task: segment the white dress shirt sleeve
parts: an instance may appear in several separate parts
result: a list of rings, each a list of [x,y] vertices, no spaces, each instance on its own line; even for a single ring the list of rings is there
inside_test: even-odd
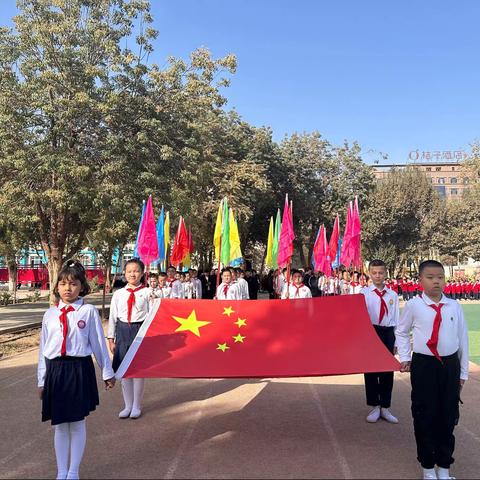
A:
[[[460,379],[466,380],[468,379],[469,361],[469,351],[468,334],[468,330],[464,316],[463,308],[458,304],[458,322],[459,347],[458,354],[460,362]]]
[[[312,296],[310,288],[309,288],[305,286],[305,294],[304,298],[312,298]]]
[[[396,341],[398,352],[400,358],[400,362],[411,361],[411,354],[410,333],[412,329],[413,323],[413,315],[412,308],[409,301],[407,302],[400,318],[395,331]]]
[[[42,326],[40,338],[39,352],[37,373],[38,383],[38,387],[43,387],[46,373],[46,363],[44,353],[44,349],[47,336],[47,329],[45,319],[45,315],[42,322]]]
[[[110,339],[114,339],[115,337],[115,330],[117,318],[118,317],[117,306],[118,298],[119,294],[116,293],[120,291],[116,291],[113,295],[111,300],[109,318],[109,321],[107,337]]]
[[[96,360],[102,372],[102,376],[103,380],[111,379],[115,375],[112,368],[112,364],[108,352],[101,320],[97,309],[92,306],[89,312],[90,320],[91,324],[89,326],[89,343]]]
[[[282,288],[281,295],[281,299],[287,299],[287,294],[289,286],[288,284],[284,284]]]
[[[202,299],[202,284],[200,280],[198,278],[195,283],[196,285],[196,298],[198,299]]]

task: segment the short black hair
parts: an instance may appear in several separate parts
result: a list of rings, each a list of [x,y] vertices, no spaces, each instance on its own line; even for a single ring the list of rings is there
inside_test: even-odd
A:
[[[221,275],[223,275],[223,273],[228,272],[231,274],[232,272],[230,268],[228,267],[226,267],[221,270]]]
[[[73,260],[67,260],[62,267],[62,268],[58,275],[57,281],[55,285],[54,292],[59,297],[58,286],[61,281],[66,280],[78,280],[81,284],[81,290],[79,296],[83,297],[89,294],[91,290],[90,286],[87,281],[85,269],[81,263],[77,261]]]
[[[429,259],[424,261],[420,263],[419,268],[419,275],[422,275],[422,273],[425,269],[426,268],[432,267],[436,268],[440,268],[444,271],[444,267],[443,264],[438,261]]]
[[[374,259],[369,263],[369,267],[368,267],[370,270],[370,267],[385,267],[386,269],[386,265],[384,261],[379,259]]]
[[[149,276],[150,279],[154,278],[158,279],[158,276],[160,276],[156,273],[150,273]]]
[[[160,272],[158,275],[158,277],[167,277],[167,273],[165,272]]]
[[[125,270],[128,264],[137,264],[140,268],[142,273],[146,272],[145,271],[145,265],[140,258],[130,258],[125,264]]]

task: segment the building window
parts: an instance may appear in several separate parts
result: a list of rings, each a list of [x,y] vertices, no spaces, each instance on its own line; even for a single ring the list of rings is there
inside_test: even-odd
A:
[[[453,177],[450,179],[451,183],[452,184],[457,184],[457,178]]]
[[[455,171],[455,167],[453,165],[452,167],[452,171]]]
[[[437,191],[441,197],[445,197],[446,195],[446,191],[445,186],[438,186],[434,187]]]
[[[431,167],[426,167],[426,171],[430,172],[431,171]]]
[[[454,196],[458,195],[458,189],[454,188],[453,187],[450,191],[451,195]]]
[[[468,178],[464,178],[464,179],[463,183],[466,184],[470,183],[469,182],[469,179]]]
[[[438,180],[438,184],[445,184],[445,178],[443,177],[439,177]]]
[[[441,171],[441,167],[436,167],[436,171],[439,172],[437,171]]]

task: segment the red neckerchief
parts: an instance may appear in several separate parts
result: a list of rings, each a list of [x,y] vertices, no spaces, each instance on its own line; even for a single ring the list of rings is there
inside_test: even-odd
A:
[[[128,310],[127,314],[127,318],[129,325],[131,322],[131,316],[133,308],[135,304],[135,292],[136,292],[146,287],[143,285],[139,285],[141,286],[134,288],[136,289],[129,288],[125,289],[130,293],[129,297],[127,301],[127,306]]]
[[[379,291],[376,287],[373,291],[380,297],[380,303],[381,301],[380,308],[379,319],[379,323],[380,325],[384,317],[388,312],[388,309],[385,301],[383,297],[387,292],[386,288],[382,291]]]

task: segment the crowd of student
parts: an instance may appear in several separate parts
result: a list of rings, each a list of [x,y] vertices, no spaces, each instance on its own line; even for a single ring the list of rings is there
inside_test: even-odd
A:
[[[198,275],[194,268],[183,274],[170,267],[165,273],[151,274],[148,287],[144,284],[145,267],[139,259],[132,259],[126,263],[125,274],[126,285],[114,292],[111,302],[107,338],[113,361],[109,356],[98,311],[82,299],[90,291],[84,268],[77,262],[69,261],[60,272],[55,289],[60,301],[46,312],[43,320],[39,354],[38,377],[39,396],[42,400],[42,421],[50,421],[55,426],[54,443],[58,469],[57,478],[77,479],[86,441],[85,417],[100,403],[92,354],[100,367],[106,389],[114,388],[117,371],[154,304],[163,298],[189,299],[214,298],[221,300],[245,300],[257,297],[259,282],[256,273],[235,268],[224,268],[221,273],[221,283],[217,286],[216,272]],[[363,293],[372,325],[380,339],[392,354],[398,349],[402,372],[411,372],[412,392],[412,410],[418,458],[424,470],[424,479],[450,478],[449,468],[453,461],[454,441],[453,430],[458,421],[460,392],[464,382],[468,377],[468,333],[459,301],[446,297],[443,265],[433,260],[420,264],[418,283],[407,279],[387,281],[385,263],[375,259],[369,266],[369,275],[341,272],[328,278],[309,271],[292,270],[287,282],[287,271],[271,272],[264,280],[264,285],[271,298],[298,299],[324,295]],[[394,377],[393,372],[365,373],[366,402],[372,408],[365,420],[374,424],[381,418],[390,423],[399,423],[390,410]],[[138,419],[141,415],[145,378],[122,378],[123,407],[117,416],[122,419]],[[400,317],[398,295],[408,295],[408,301]]]

